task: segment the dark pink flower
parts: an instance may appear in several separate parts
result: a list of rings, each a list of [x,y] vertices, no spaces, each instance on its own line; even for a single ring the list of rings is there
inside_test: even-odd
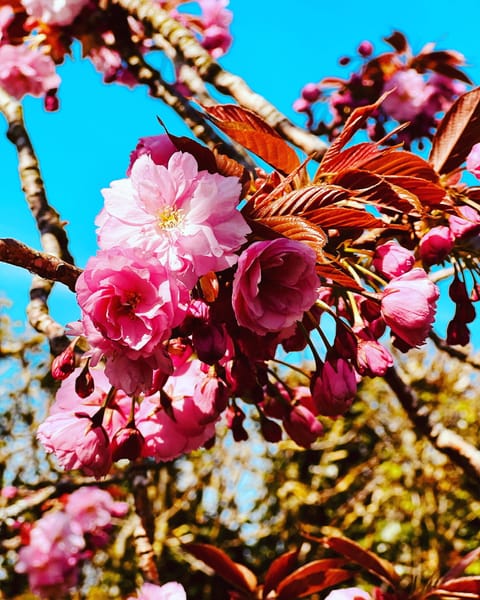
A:
[[[410,271],[390,281],[385,288],[381,300],[381,310],[383,318],[394,334],[404,342],[411,347],[419,346],[425,341],[434,320],[436,309],[436,302],[439,296],[439,292],[437,286],[431,282],[424,270],[419,268],[415,268]]]
[[[381,245],[376,248],[373,260],[373,265],[377,271],[388,278],[397,277],[411,270],[415,262],[415,258],[412,252],[399,244],[395,241],[391,240]]]
[[[292,408],[283,420],[283,427],[292,440],[296,442],[300,446],[308,448],[323,434],[323,427],[312,412],[302,405],[298,404]]]
[[[385,375],[387,369],[393,365],[393,358],[389,351],[381,344],[377,340],[371,339],[360,339],[357,346],[356,367],[358,371],[361,375],[367,375],[372,377]]]
[[[315,252],[306,244],[285,238],[278,238],[271,241],[263,241],[252,244],[241,254],[233,283],[232,304],[238,324],[262,335],[272,332],[277,332],[292,325],[297,321],[301,320],[305,311],[312,307],[316,300],[319,283],[315,268],[316,260]]]
[[[461,206],[457,208],[461,215],[449,215],[449,227],[455,238],[460,238],[464,236],[478,232],[480,228],[480,215],[476,210],[469,206]],[[480,154],[480,144],[478,144],[479,148],[479,156]]]
[[[384,85],[383,92],[391,91],[391,93],[386,97],[381,106],[388,115],[399,122],[411,121],[421,113],[430,94],[428,87],[422,76],[414,69],[407,69],[405,70],[398,70],[394,74]]]
[[[443,226],[437,226],[432,228],[429,232],[422,237],[419,244],[419,250],[420,256],[424,264],[431,265],[441,263],[448,255],[454,246],[455,238],[449,227]]]
[[[140,138],[134,151],[131,152],[130,157],[130,163],[127,172],[127,176],[130,176],[132,167],[135,161],[141,156],[145,154],[149,155],[155,164],[166,167],[171,156],[178,150],[167,134],[161,134],[163,135],[148,136]]]
[[[480,143],[478,143],[473,145],[466,159],[466,167],[468,171],[472,174],[478,179],[480,179]]]
[[[45,95],[49,90],[56,89],[60,84],[60,79],[55,70],[55,65],[51,57],[36,49],[21,45],[0,44],[0,84],[8,94],[20,100],[24,95],[29,94],[38,97]]]
[[[96,487],[89,486],[80,488],[69,495],[65,508],[65,512],[72,521],[78,524],[82,532],[94,532],[95,530],[107,527],[112,521],[112,517],[123,517],[128,511],[128,503],[115,501],[109,493]]]
[[[344,414],[351,406],[357,390],[357,375],[349,362],[342,358],[337,358],[339,359],[326,361],[321,371],[315,378],[312,393],[313,401],[319,414],[334,417]]]

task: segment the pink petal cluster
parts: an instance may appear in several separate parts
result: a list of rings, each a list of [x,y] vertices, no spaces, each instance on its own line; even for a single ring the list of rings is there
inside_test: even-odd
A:
[[[480,143],[478,143],[473,145],[466,159],[466,167],[468,171],[472,174],[478,179],[480,179]]]
[[[290,326],[303,317],[304,312],[312,307],[316,300],[319,283],[315,268],[316,260],[315,252],[304,243],[285,238],[278,238],[274,240],[257,242],[252,244],[241,254],[233,283],[232,302],[238,324],[262,335],[271,332],[277,332]]]
[[[70,25],[80,13],[84,7],[88,5],[89,0],[21,0],[22,5],[24,6],[28,14],[34,17],[40,21],[52,25],[58,25],[63,26]]]
[[[145,582],[135,596],[131,596],[126,600],[186,600],[187,598],[185,591],[182,585],[176,582],[170,582],[160,586],[151,583]]]
[[[422,110],[425,103],[429,96],[429,89],[422,75],[414,69],[408,69],[404,70],[399,70],[384,84],[383,93],[390,92],[383,102],[382,105],[383,110],[390,116],[400,122],[413,120]]]
[[[57,88],[60,84],[60,79],[55,70],[55,64],[51,58],[37,49],[22,45],[2,44],[0,48],[0,86],[14,98],[19,99],[28,94],[38,97],[45,95],[49,91]]]
[[[354,587],[332,590],[325,598],[325,600],[372,600],[371,595],[365,591],[360,588]]]
[[[357,390],[357,375],[349,362],[342,358],[337,358],[339,359],[326,361],[321,370],[315,377],[312,393],[312,397],[319,414],[334,417],[344,414],[351,406]]]
[[[378,246],[375,250],[373,261],[373,265],[377,271],[388,278],[397,277],[409,271],[413,267],[415,260],[414,254],[409,250],[400,245],[397,241],[392,240]]]
[[[236,208],[239,201],[240,189],[239,179],[199,170],[195,158],[188,153],[176,152],[170,157],[167,167],[155,164],[149,155],[140,156],[132,166],[130,178],[113,182],[110,188],[103,191],[106,206],[97,219],[99,246],[104,249],[119,245],[134,246],[154,255],[172,272],[177,274],[189,287],[193,287],[198,277],[210,271],[221,271],[235,264],[237,260],[236,252],[244,242],[250,229],[243,217]]]
[[[202,44],[205,49],[207,49],[214,58],[218,58],[226,53],[232,42],[232,38],[229,29],[232,19],[232,12],[226,9],[230,0],[199,0],[199,4],[201,8],[202,12],[201,16],[204,28]]]
[[[478,232],[480,229],[480,215],[476,210],[469,206],[461,206],[458,208],[460,215],[450,215],[448,221],[450,230],[456,239]],[[479,154],[480,152],[480,143],[479,145]]]
[[[92,348],[93,366],[101,356],[107,357],[107,372],[113,385],[122,388],[129,394],[149,391],[152,385],[154,371],[170,372],[171,365],[162,342],[168,339],[172,328],[179,324],[184,317],[189,300],[189,293],[185,286],[175,278],[165,266],[153,257],[132,248],[113,247],[100,252],[89,260],[76,285],[78,303],[82,311],[82,327]]]
[[[106,491],[96,487],[82,487],[70,494],[65,507],[65,512],[71,520],[79,525],[83,533],[87,532],[91,533],[109,526],[113,517],[123,517],[128,511],[128,504],[125,502],[114,501],[111,495]]]
[[[85,541],[81,527],[64,512],[60,511],[46,514],[36,522],[30,533],[30,541],[28,545],[21,548],[19,552],[19,559],[14,569],[19,573],[27,573],[31,590],[42,597],[49,598],[53,595],[65,594],[76,584],[78,575],[78,563],[81,557],[81,552],[85,546]]]
[[[431,228],[421,239],[419,245],[419,254],[424,264],[431,265],[441,263],[448,255],[454,246],[455,238],[449,227],[441,225]]]
[[[439,291],[437,287],[428,277],[424,270],[419,268],[415,268],[410,271],[390,281],[384,289],[381,299],[381,311],[383,318],[394,334],[409,346],[414,347],[423,344],[431,328],[436,313],[436,302],[439,296]]]

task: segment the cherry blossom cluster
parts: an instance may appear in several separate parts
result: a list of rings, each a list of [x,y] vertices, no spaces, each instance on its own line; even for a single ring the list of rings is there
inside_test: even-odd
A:
[[[70,325],[72,344],[53,362],[52,374],[62,382],[48,417],[39,427],[38,438],[49,452],[54,452],[63,467],[99,477],[108,473],[114,462],[122,459],[167,461],[196,448],[214,443],[216,422],[223,418],[237,442],[248,438],[240,399],[255,407],[265,440],[277,442],[284,432],[299,445],[309,447],[324,431],[319,415],[335,417],[348,411],[362,376],[384,375],[394,360],[380,339],[388,326],[402,351],[423,344],[434,321],[438,291],[412,253],[393,239],[378,247],[367,271],[375,277],[376,287],[368,285],[363,292],[344,292],[318,276],[316,251],[303,241],[282,236],[262,240],[253,230],[240,208],[243,197],[242,186],[236,177],[219,173],[213,152],[189,140],[164,135],[141,139],[132,155],[126,178],[116,181],[103,191],[104,207],[97,218],[99,251],[88,262],[75,287],[82,320]],[[299,383],[292,382],[277,367],[279,353],[299,352],[309,349],[316,365]],[[327,336],[321,319],[335,318],[335,334]],[[82,352],[82,366],[77,366],[78,352]]]
[[[55,507],[45,513],[30,528],[26,522],[20,524],[22,545],[18,553],[18,561],[15,566],[17,573],[27,573],[31,591],[42,597],[49,598],[62,596],[77,585],[81,567],[84,562],[90,559],[96,550],[105,546],[109,541],[113,523],[112,519],[124,517],[128,510],[128,503],[115,501],[109,493],[96,487],[83,487],[70,494],[62,496]]]
[[[62,63],[65,56],[71,53],[71,46],[74,40],[79,40],[83,48],[83,52],[103,75],[105,82],[117,82],[131,87],[137,83],[135,76],[130,72],[121,48],[122,39],[133,40],[143,54],[155,49],[154,43],[146,34],[142,24],[131,18],[124,20],[128,31],[117,31],[120,16],[111,9],[104,11],[96,0],[11,0],[0,5],[0,86],[13,97],[20,99],[27,94],[44,98],[46,110],[54,110],[58,108],[57,90],[60,84],[60,78],[56,71],[56,66]],[[218,58],[227,52],[232,40],[229,29],[233,14],[226,8],[229,0],[197,0],[200,14],[185,12],[183,5],[185,0],[158,0],[160,6],[194,33],[205,48],[213,57]]]
[[[374,45],[367,39],[358,45],[356,62],[360,61],[358,68],[347,79],[328,77],[317,83],[307,83],[301,91],[301,96],[294,102],[294,110],[308,115],[307,126],[311,130],[334,139],[350,114],[356,108],[375,103],[383,94],[383,100],[365,125],[367,133],[372,140],[377,141],[388,136],[391,144],[401,143],[408,148],[413,142],[431,138],[437,126],[439,116],[447,110],[455,99],[464,92],[470,80],[460,68],[465,64],[464,57],[459,52],[434,50],[433,44],[427,44],[417,56],[413,54],[403,34],[396,32],[384,40],[395,50],[374,56]],[[316,108],[320,102],[327,103],[332,117],[332,121],[318,120]],[[341,57],[340,64],[344,66],[351,64],[350,57]],[[391,133],[400,124],[401,128]]]

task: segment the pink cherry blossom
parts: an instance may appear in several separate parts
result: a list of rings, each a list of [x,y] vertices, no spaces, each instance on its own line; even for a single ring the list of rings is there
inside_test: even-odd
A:
[[[21,99],[24,95],[29,94],[38,97],[45,95],[49,90],[56,89],[60,84],[60,79],[55,70],[55,65],[52,59],[39,50],[23,45],[15,45],[5,44],[0,46],[0,86],[4,88],[6,92],[17,99]]]
[[[167,134],[161,134],[163,135],[148,136],[140,138],[135,149],[130,153],[130,163],[127,172],[127,176],[130,176],[132,167],[135,161],[141,156],[145,154],[149,155],[155,164],[167,167],[170,158],[174,153],[178,151],[176,147]]]
[[[381,245],[376,248],[373,260],[373,265],[377,271],[388,278],[397,277],[408,271],[413,267],[415,260],[414,254],[409,250],[400,245],[397,241],[391,240]]]
[[[384,111],[391,117],[401,122],[411,120],[421,113],[425,102],[428,98],[429,92],[427,85],[422,76],[414,69],[398,70],[384,85],[383,92],[391,91],[381,105]]]
[[[445,226],[435,226],[421,238],[419,245],[419,253],[422,260],[425,265],[431,265],[441,263],[448,255],[454,246],[455,238],[453,234],[449,228]]]
[[[359,588],[353,587],[347,588],[334,590],[329,593],[325,598],[325,600],[373,600],[369,593]]]
[[[434,320],[436,309],[436,302],[439,296],[439,291],[437,287],[428,277],[424,270],[419,268],[415,268],[410,271],[392,280],[385,286],[381,301],[381,310],[383,318],[394,334],[411,347],[419,346],[425,341]]]
[[[169,337],[172,328],[179,324],[184,317],[189,300],[188,290],[172,276],[165,266],[153,257],[132,248],[111,247],[91,258],[76,284],[77,297],[82,313],[82,323],[80,330],[87,338],[92,349],[89,353],[94,366],[103,354],[107,359],[106,373],[112,383],[130,394],[150,391],[155,370],[170,372],[171,364],[162,343]]]
[[[47,24],[54,25],[62,25],[60,26],[70,25],[73,21],[80,13],[85,6],[89,3],[89,0],[20,0],[28,14]]]
[[[480,143],[475,143],[471,149],[466,159],[466,167],[468,171],[472,174],[478,179],[480,179]]]
[[[449,227],[455,238],[460,238],[467,235],[477,233],[480,229],[480,214],[473,208],[469,206],[460,206],[458,209],[460,215],[449,215]],[[480,157],[480,143],[479,145],[479,159]]]
[[[232,303],[238,324],[262,335],[271,332],[276,332],[293,325],[296,321],[301,320],[305,311],[312,307],[316,300],[319,283],[315,268],[316,260],[315,252],[308,245],[286,238],[278,238],[271,241],[256,242],[247,248],[240,256],[233,284]]]
[[[65,512],[74,522],[78,524],[82,532],[93,532],[97,529],[107,527],[111,522],[113,517],[123,517],[128,511],[128,504],[125,502],[120,502],[114,501],[112,497],[108,492],[97,487],[82,487],[70,494],[65,507]]]
[[[214,58],[218,58],[226,53],[232,42],[232,37],[229,31],[229,27],[232,20],[232,15],[231,11],[226,9],[230,0],[198,0],[202,11],[201,19],[204,27],[202,44],[205,49],[207,49]]]
[[[316,418],[314,414],[303,405],[299,404],[292,408],[283,420],[283,425],[285,430],[292,440],[302,447],[309,448],[318,438],[323,432],[323,426]]]
[[[126,600],[186,600],[187,598],[185,591],[181,584],[174,582],[170,582],[160,586],[151,583],[145,582],[137,593],[137,596],[131,596]]]
[[[220,271],[237,263],[236,252],[244,242],[250,228],[237,208],[241,188],[238,179],[198,170],[197,162],[191,154],[176,152],[171,156],[167,166],[157,165],[149,155],[140,156],[131,167],[131,178],[113,182],[110,188],[103,191],[106,206],[97,218],[99,244],[103,249],[118,245],[134,246],[156,255],[161,262],[183,279],[188,287],[193,287],[198,277],[210,271]]]
[[[371,339],[360,339],[357,346],[356,367],[358,371],[361,375],[367,375],[372,377],[385,375],[387,369],[393,365],[393,358],[389,351],[381,344],[377,340]]]
[[[315,380],[312,393],[313,400],[319,414],[330,416],[338,416],[345,413],[350,407],[353,401],[357,388],[357,376],[353,368],[349,362],[342,358],[334,360],[330,360],[326,362]]]
[[[80,552],[86,545],[80,525],[72,520],[62,511],[48,513],[36,522],[31,531],[29,544],[21,548],[18,554],[18,561],[14,569],[19,573],[27,573],[31,590],[43,597],[49,598],[53,595],[65,594],[76,584],[78,575],[78,563],[80,559]]]

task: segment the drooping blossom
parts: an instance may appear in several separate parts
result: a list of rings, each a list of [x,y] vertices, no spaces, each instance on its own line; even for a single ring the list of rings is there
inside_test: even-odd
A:
[[[423,76],[414,69],[407,69],[405,70],[398,70],[385,84],[383,88],[383,93],[390,91],[390,93],[385,99],[382,104],[383,110],[391,117],[401,122],[413,120],[421,112],[424,107],[425,101],[428,97],[429,91]]]
[[[229,0],[199,0],[199,4],[202,12],[201,18],[204,29],[203,34],[202,44],[205,49],[209,51],[213,58],[218,58],[225,54],[229,48],[232,42],[232,37],[229,30],[229,27],[232,20],[232,12],[225,8],[229,5]]]
[[[448,255],[454,246],[455,238],[449,227],[443,226],[435,226],[421,238],[419,245],[419,253],[422,260],[425,265],[431,265],[441,263]]]
[[[468,171],[472,174],[478,179],[480,179],[480,143],[475,143],[471,149],[466,159],[466,167]]]
[[[439,296],[439,291],[437,287],[428,277],[424,270],[419,268],[415,268],[410,271],[390,281],[384,289],[381,299],[381,311],[383,318],[394,334],[409,346],[413,347],[421,345],[425,341],[434,320],[436,309],[436,302]]]
[[[316,300],[319,283],[315,268],[316,254],[308,245],[286,238],[278,238],[273,240],[256,242],[249,246],[240,256],[233,283],[232,302],[238,324],[260,335],[279,331],[292,325],[303,317],[304,312],[313,306]]]
[[[90,343],[93,367],[102,355],[107,357],[107,373],[113,385],[125,390],[129,394],[150,391],[155,370],[170,372],[171,365],[163,344],[170,334],[172,328],[179,324],[183,319],[189,299],[188,290],[156,259],[132,248],[115,247],[100,252],[89,260],[76,285],[78,303],[82,311],[82,324],[80,329]]]
[[[52,25],[58,25],[63,26],[70,25],[83,9],[89,2],[89,0],[21,0],[22,5],[24,6],[28,14],[34,17],[40,21]]]
[[[237,178],[198,170],[196,159],[188,153],[176,152],[170,157],[167,167],[155,164],[149,155],[140,156],[133,164],[130,178],[113,182],[110,188],[103,191],[106,206],[97,218],[99,245],[104,248],[120,245],[134,246],[154,255],[191,288],[199,277],[211,271],[220,271],[234,265],[237,260],[236,252],[244,242],[250,229],[240,212],[236,208],[239,201],[240,185]]]
[[[23,45],[2,44],[0,48],[0,86],[14,98],[19,99],[28,94],[38,97],[45,95],[49,91],[57,88],[60,84],[60,79],[55,70],[55,65],[51,57],[37,49]]]
[[[82,530],[79,524],[61,511],[46,514],[36,522],[31,530],[29,543],[20,549],[15,570],[19,573],[27,573],[31,590],[42,597],[49,598],[54,594],[56,598],[60,594],[64,595],[77,583],[78,573],[78,565],[85,542]]]
[[[344,414],[350,407],[356,394],[357,386],[357,376],[351,364],[346,360],[342,358],[331,360],[327,360],[318,374],[315,378],[312,393],[313,400],[319,414],[334,417]]]
[[[144,398],[136,414],[136,424],[144,439],[143,456],[153,457],[157,461],[171,460],[183,453],[188,452],[201,446],[214,435],[214,423],[225,406],[215,393],[211,393],[203,387],[207,375],[203,372],[201,363],[197,359],[186,362],[177,368],[173,375],[169,377],[162,391],[168,405],[162,404],[158,396],[153,396]]]
[[[97,487],[89,487],[80,488],[69,495],[65,507],[65,512],[73,521],[79,525],[83,533],[88,532],[94,532],[95,530],[107,527],[111,522],[113,517],[123,517],[128,511],[128,504],[124,502],[115,501],[108,492]]]
[[[316,418],[314,414],[307,408],[300,403],[291,409],[283,420],[283,426],[289,437],[301,447],[308,448],[323,434],[323,426]]]
[[[325,600],[372,600],[371,595],[365,591],[360,588],[354,587],[332,590],[325,598]]]
[[[187,598],[186,593],[182,585],[176,582],[170,582],[161,586],[151,583],[145,582],[135,596],[131,596],[126,600],[186,600]]]
[[[373,261],[373,265],[377,271],[388,278],[397,277],[409,271],[413,267],[415,260],[414,254],[394,240],[389,241],[376,247]]]

